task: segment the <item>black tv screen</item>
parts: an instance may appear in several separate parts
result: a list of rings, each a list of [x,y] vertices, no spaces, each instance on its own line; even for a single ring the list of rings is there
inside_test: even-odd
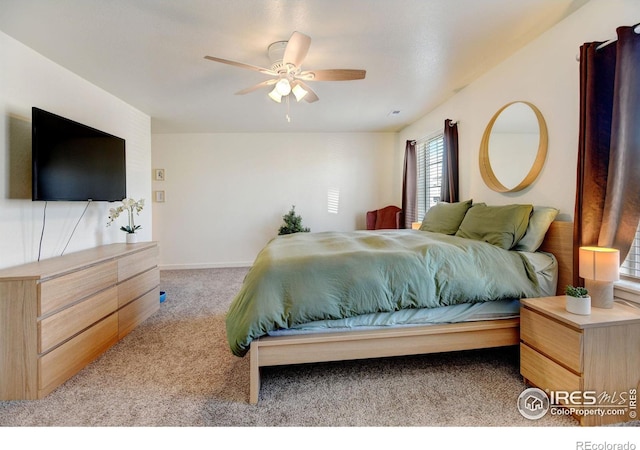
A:
[[[125,140],[35,107],[32,107],[32,200],[37,201],[117,201],[126,197],[126,177]]]

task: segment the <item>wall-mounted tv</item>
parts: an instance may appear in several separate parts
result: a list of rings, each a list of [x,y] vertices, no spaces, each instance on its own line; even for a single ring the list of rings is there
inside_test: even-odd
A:
[[[117,201],[126,197],[126,177],[125,140],[33,106],[32,111],[32,200],[37,201]]]

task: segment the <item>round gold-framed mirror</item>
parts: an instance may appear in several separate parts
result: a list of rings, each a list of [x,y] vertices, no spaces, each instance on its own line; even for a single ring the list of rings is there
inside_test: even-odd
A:
[[[548,132],[544,118],[536,106],[526,101],[515,101],[505,105],[495,113],[485,129],[480,146],[479,161],[481,175],[486,185],[493,190],[499,192],[517,192],[529,186],[538,176],[542,169],[546,158],[548,141]]]

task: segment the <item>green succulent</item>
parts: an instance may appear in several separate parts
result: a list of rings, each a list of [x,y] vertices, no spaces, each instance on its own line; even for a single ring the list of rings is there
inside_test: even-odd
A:
[[[586,288],[582,287],[575,287],[571,285],[567,285],[565,289],[565,294],[572,297],[581,298],[585,298],[589,296],[588,294],[588,290]]]

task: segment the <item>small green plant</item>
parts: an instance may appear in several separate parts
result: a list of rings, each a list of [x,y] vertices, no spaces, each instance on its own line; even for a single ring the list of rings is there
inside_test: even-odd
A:
[[[280,227],[278,235],[283,235],[295,233],[300,232],[309,232],[310,229],[302,226],[302,220],[301,216],[295,214],[295,205],[293,205],[291,209],[287,214],[283,216],[284,224]]]
[[[567,285],[565,290],[565,294],[572,297],[581,298],[585,298],[589,296],[588,294],[588,290],[586,288],[582,287],[575,287],[571,285]]]

